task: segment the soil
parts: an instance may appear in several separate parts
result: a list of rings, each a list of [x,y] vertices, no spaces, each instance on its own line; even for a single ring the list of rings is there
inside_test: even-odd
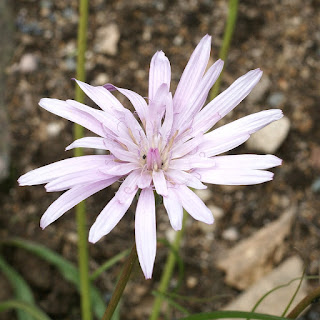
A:
[[[254,98],[245,100],[221,122],[223,123],[260,110],[280,107],[291,122],[290,133],[275,154],[285,160],[282,166],[274,169],[275,175],[273,182],[255,186],[238,187],[210,186],[211,195],[207,203],[218,207],[222,214],[211,229],[204,228],[190,218],[180,253],[185,265],[185,275],[177,293],[186,296],[209,299],[200,302],[194,299],[178,302],[192,313],[217,310],[240,293],[224,283],[224,274],[215,267],[215,256],[276,219],[289,208],[294,207],[298,213],[290,236],[286,241],[284,258],[297,253],[304,259],[307,274],[319,276],[320,262],[320,217],[319,213],[320,139],[319,85],[320,81],[320,2],[315,0],[265,1],[246,0],[240,2],[237,24],[222,82],[222,90],[251,69],[260,67],[264,72],[265,89],[255,93]],[[47,0],[7,0],[6,16],[11,12],[12,32],[3,32],[1,38],[13,44],[9,61],[1,71],[5,73],[5,106],[9,120],[10,136],[10,156],[9,177],[1,182],[0,240],[16,237],[31,240],[54,250],[73,262],[77,262],[76,225],[74,212],[70,211],[42,232],[39,225],[41,215],[59,195],[45,192],[43,186],[19,187],[16,181],[19,176],[31,169],[72,156],[72,152],[63,150],[72,140],[72,124],[38,107],[39,98],[48,97],[66,100],[74,97],[75,58],[78,15],[77,1]],[[86,68],[88,83],[110,82],[120,87],[128,88],[146,96],[148,87],[148,70],[151,57],[158,50],[163,50],[169,58],[172,68],[172,83],[175,88],[186,63],[199,40],[207,33],[213,36],[212,61],[218,59],[228,8],[228,0],[166,1],[127,0],[115,1],[92,0],[90,4],[87,59]],[[79,297],[75,289],[64,280],[56,269],[25,251],[11,247],[2,247],[1,254],[19,272],[32,288],[38,305],[52,318],[61,320],[80,319]],[[121,319],[146,319],[152,305],[152,293],[157,287],[168,251],[167,247],[159,243],[152,281],[146,281],[137,265],[122,302]],[[114,230],[95,245],[90,245],[90,268],[93,270],[106,260],[132,246],[134,238],[134,205]],[[113,187],[87,199],[88,227],[92,224],[98,214],[117,190]],[[114,52],[104,53],[96,39],[110,23],[118,28],[119,40]],[[95,282],[105,298],[109,299],[122,264],[120,262]],[[173,236],[165,211],[161,207],[157,213],[157,225],[158,239]],[[6,278],[0,273],[0,300],[12,298],[12,291]],[[312,320],[320,318],[320,305],[314,304],[303,319]],[[234,240],[224,238],[223,232],[233,226],[237,236]],[[1,314],[1,319],[16,319],[14,311]],[[251,153],[245,145],[235,149],[232,153]],[[181,312],[173,310],[168,319],[181,318]],[[178,278],[178,269],[171,283],[171,289],[175,288]],[[318,283],[309,281],[311,288]],[[129,107],[129,103],[123,99],[123,103]],[[94,106],[88,99],[86,104]]]

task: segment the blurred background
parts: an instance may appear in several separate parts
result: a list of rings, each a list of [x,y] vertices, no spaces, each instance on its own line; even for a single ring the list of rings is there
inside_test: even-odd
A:
[[[227,87],[240,76],[252,69],[261,68],[264,72],[262,79],[252,93],[232,112],[221,121],[220,125],[252,113],[272,108],[282,108],[286,118],[231,153],[273,153],[283,159],[283,166],[274,169],[275,177],[272,182],[255,186],[210,186],[201,196],[212,210],[217,222],[211,227],[189,219],[181,251],[185,269],[182,281],[176,289],[180,274],[177,268],[170,288],[179,294],[190,298],[176,300],[191,312],[215,310],[226,307],[276,271],[280,272],[280,284],[300,276],[305,268],[307,275],[319,276],[320,264],[320,199],[320,106],[319,99],[320,67],[320,2],[316,0],[240,0],[237,23],[223,76],[221,90]],[[40,243],[59,253],[72,262],[77,263],[77,237],[74,211],[70,211],[43,232],[38,225],[42,213],[59,195],[45,192],[43,186],[18,188],[17,178],[31,169],[72,156],[72,152],[63,149],[72,142],[72,124],[38,107],[39,98],[48,97],[65,100],[74,98],[74,82],[70,79],[75,77],[78,12],[77,0],[0,0],[1,47],[0,55],[0,240],[18,237]],[[149,63],[156,50],[163,50],[171,62],[173,91],[193,50],[204,34],[211,34],[213,39],[211,61],[218,59],[228,10],[228,0],[179,1],[167,0],[142,1],[124,0],[114,1],[92,0],[90,4],[88,40],[86,59],[87,83],[99,85],[109,82],[147,96]],[[54,319],[79,319],[79,297],[75,288],[66,281],[54,267],[24,250],[4,245],[0,250],[6,261],[18,271],[32,288],[37,304]],[[122,302],[120,319],[147,319],[154,297],[150,292],[156,289],[168,251],[166,246],[159,242],[153,278],[149,281],[144,280],[141,270],[137,267]],[[114,230],[95,245],[90,245],[90,267],[93,271],[106,260],[123,250],[131,247],[134,239],[134,210],[130,210]],[[112,187],[87,200],[89,226],[117,190]],[[120,262],[94,282],[108,301],[122,265]],[[157,226],[158,238],[172,239],[175,235],[161,206],[157,212]],[[0,301],[11,298],[13,291],[5,275],[0,272]],[[303,318],[312,320],[320,318],[320,305],[314,305]],[[307,293],[319,280],[305,282],[302,290]],[[181,311],[171,310],[168,319],[181,318]],[[276,303],[283,311],[288,301],[288,295],[284,303],[277,298]],[[15,319],[15,312],[6,312],[3,319]],[[120,98],[124,105],[131,109],[129,102]],[[86,149],[85,153],[101,152]],[[245,307],[250,311],[252,303]],[[94,106],[88,99],[87,105]]]

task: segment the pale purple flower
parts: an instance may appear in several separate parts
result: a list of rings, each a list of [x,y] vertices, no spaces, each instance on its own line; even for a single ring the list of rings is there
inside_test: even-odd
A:
[[[137,204],[135,220],[135,238],[140,264],[146,278],[151,278],[156,252],[155,192],[162,197],[173,229],[178,230],[182,227],[183,208],[195,219],[212,225],[214,219],[212,213],[192,189],[203,189],[207,188],[203,183],[231,185],[252,185],[272,180],[273,173],[263,170],[281,165],[281,160],[273,155],[218,155],[228,151],[244,143],[253,133],[283,116],[281,110],[275,109],[267,110],[247,116],[213,130],[209,131],[217,122],[240,103],[250,92],[262,76],[262,72],[258,69],[253,70],[236,80],[229,88],[203,107],[210,89],[219,76],[223,66],[223,61],[219,60],[205,72],[209,59],[211,44],[211,37],[207,35],[199,42],[186,67],[173,97],[170,88],[171,71],[169,61],[162,51],[156,52],[151,61],[149,79],[149,92],[147,100],[132,91],[116,87],[110,84],[96,87],[77,81],[82,89],[102,110],[92,108],[73,100],[41,99],[39,105],[49,111],[83,126],[99,136],[82,138],[67,146],[67,150],[78,147],[103,149],[109,151],[108,155],[88,155],[59,161],[34,170],[19,178],[20,185],[33,185],[46,183],[45,187],[48,192],[65,191],[47,210],[41,218],[41,227],[45,228],[82,200],[118,181],[122,181],[118,191],[98,216],[89,233],[89,241],[94,243],[112,230],[127,211],[139,189],[141,190]],[[112,94],[112,90],[117,90],[128,98],[135,109],[136,116],[122,105]]]

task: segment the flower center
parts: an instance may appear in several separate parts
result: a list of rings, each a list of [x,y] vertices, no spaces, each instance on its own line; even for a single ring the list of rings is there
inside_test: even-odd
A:
[[[162,162],[159,150],[157,149],[159,148],[150,148],[148,152],[146,157],[147,169],[150,170],[156,170],[156,171],[161,168],[162,164],[161,162]]]

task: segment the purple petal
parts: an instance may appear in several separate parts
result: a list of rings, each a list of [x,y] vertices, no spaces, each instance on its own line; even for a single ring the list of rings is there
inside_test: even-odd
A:
[[[173,192],[171,192],[165,197],[163,197],[163,202],[169,217],[170,223],[173,229],[177,231],[181,230],[182,226],[183,214],[183,209],[181,204],[179,200]]]
[[[192,188],[197,189],[205,189],[208,187],[201,183],[201,181],[191,174],[184,171],[170,169],[166,171],[166,175],[167,179],[168,180],[174,184],[178,184],[179,185],[184,184]]]
[[[94,168],[103,167],[107,162],[112,161],[115,157],[108,155],[87,155],[85,156],[72,158],[59,161],[36,169],[29,172],[20,177],[18,181],[21,186],[28,185],[35,185],[39,184],[46,183],[60,177],[71,173],[78,172]]]
[[[166,196],[167,196],[168,192],[167,183],[164,174],[162,170],[158,170],[158,171],[153,170],[152,174],[154,186],[155,186],[156,191],[159,195]]]
[[[162,84],[166,84],[169,90],[170,86],[171,74],[171,70],[170,63],[168,59],[162,51],[157,51],[154,55],[151,60],[150,66],[149,77],[149,94],[148,96],[151,101],[154,97],[159,88]]]
[[[51,204],[42,217],[40,223],[41,228],[43,229],[63,215],[65,212],[69,210],[82,201],[95,193],[105,188],[111,184],[109,180],[100,181],[85,185],[78,186],[71,189],[67,191],[63,194],[55,201]]]
[[[92,226],[89,233],[89,242],[95,243],[110,232],[122,218],[130,206],[132,202],[137,191],[136,182],[136,174],[131,173],[124,181],[116,194],[102,211],[97,218],[95,222]]]
[[[100,136],[104,137],[105,133],[103,130],[101,121],[99,121],[95,115],[98,111],[92,108],[79,103],[71,105],[67,102],[72,101],[73,100],[64,101],[56,99],[44,98],[40,100],[39,105],[46,110],[66,119],[73,122],[77,123]]]
[[[195,120],[193,127],[195,132],[194,134],[200,130],[203,132],[207,132],[211,128],[213,127],[216,122],[216,115],[219,114],[221,118],[223,117],[238,105],[251,91],[258,82],[262,75],[262,71],[260,69],[256,69],[250,71],[246,74],[235,81],[230,87],[220,94],[207,105],[196,115]]]
[[[150,279],[152,275],[153,268],[156,254],[156,230],[155,207],[155,201],[153,192],[151,188],[147,188],[142,190],[139,198],[136,210],[135,223],[135,237],[138,256],[140,265],[142,269],[146,279]]]
[[[271,155],[261,155],[248,154],[244,155],[230,155],[213,157],[216,164],[216,168],[219,169],[266,169],[274,167],[281,165],[282,160],[275,156]]]
[[[182,75],[178,85],[173,99],[174,105],[174,112],[177,113],[183,112],[183,108],[188,102],[193,94],[194,91],[199,84],[207,66],[209,60],[211,47],[211,37],[207,35],[202,38],[200,42],[197,46],[192,54],[186,67]]]
[[[223,185],[249,185],[262,183],[267,181],[271,181],[273,178],[273,173],[268,171],[244,169],[240,169],[197,169],[195,172],[200,175],[201,182]]]
[[[192,191],[187,187],[181,184],[178,188],[174,189],[172,189],[180,200],[180,202],[186,211],[195,219],[203,222],[209,224],[213,224],[214,220],[212,213],[199,197]]]
[[[104,143],[104,138],[96,137],[86,137],[76,140],[64,149],[66,150],[70,150],[74,148],[80,148],[78,147],[87,148],[93,148],[98,149],[107,150],[107,149]]]
[[[114,177],[110,175],[103,174],[98,168],[94,169],[90,169],[83,171],[68,174],[53,180],[47,184],[45,186],[47,192],[51,192],[62,191],[72,188],[78,185],[82,185],[95,182],[95,181],[110,180],[110,185],[119,179],[119,176]]]

